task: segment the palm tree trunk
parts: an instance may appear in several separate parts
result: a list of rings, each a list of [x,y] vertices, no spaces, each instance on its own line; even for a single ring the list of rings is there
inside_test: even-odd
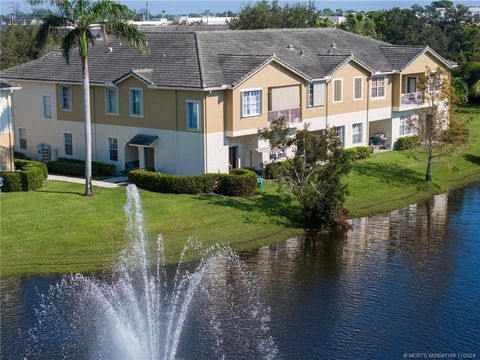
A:
[[[85,195],[89,196],[93,195],[92,182],[92,167],[91,138],[90,99],[89,82],[88,57],[82,57],[82,80],[83,102],[84,117],[85,133],[85,149],[86,153],[85,160]]]

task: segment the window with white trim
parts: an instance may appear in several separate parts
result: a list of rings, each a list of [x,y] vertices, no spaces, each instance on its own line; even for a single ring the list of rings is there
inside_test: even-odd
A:
[[[108,114],[118,114],[119,110],[118,101],[118,89],[114,87],[108,87],[106,88],[105,89],[105,112]]]
[[[60,106],[62,110],[71,110],[72,108],[72,91],[71,86],[67,85],[61,85],[60,88]]]
[[[109,156],[111,161],[118,161],[118,139],[116,138],[110,138],[108,139],[109,143]]]
[[[343,94],[343,80],[341,79],[335,79],[333,82],[333,101],[334,103],[338,102],[342,102]]]
[[[357,144],[362,143],[363,133],[363,124],[361,123],[356,123],[358,124],[353,124],[352,138],[352,142],[353,144]]]
[[[135,116],[142,117],[143,115],[143,89],[137,88],[130,88],[129,91],[129,101],[130,105],[129,107],[131,116]]]
[[[261,90],[248,90],[246,91],[242,91],[241,95],[242,105],[242,117],[248,117],[257,116],[261,115],[262,99],[262,94]]]
[[[385,96],[385,77],[383,76],[373,76],[372,79],[371,83],[372,85],[371,90],[372,88],[371,97],[374,98],[384,98]]]
[[[411,121],[415,119],[413,116],[401,116],[400,119],[399,134],[402,135],[408,135],[412,133],[411,125]]]
[[[73,154],[73,138],[71,133],[64,133],[64,151],[65,155],[72,156]]]
[[[309,90],[308,107],[311,107],[324,106],[325,102],[325,82],[321,81],[322,82],[314,82],[309,84]]]
[[[336,136],[341,140],[343,146],[345,143],[345,136],[344,138],[345,130],[345,126],[338,126],[340,127],[335,127]]]
[[[196,100],[187,100],[186,103],[186,125],[187,129],[192,130],[197,130],[197,131],[201,129],[201,122],[200,101]]]
[[[19,141],[20,149],[26,150],[27,148],[27,132],[25,128],[20,128],[18,129],[19,137]]]
[[[44,119],[52,119],[52,105],[51,96],[43,96],[43,115]]]
[[[362,100],[363,98],[363,77],[354,77],[354,100]]]

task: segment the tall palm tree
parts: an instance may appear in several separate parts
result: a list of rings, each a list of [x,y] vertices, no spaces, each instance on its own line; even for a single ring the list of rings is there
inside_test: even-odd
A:
[[[66,31],[61,44],[63,55],[68,64],[71,51],[78,47],[82,65],[82,81],[84,120],[85,126],[85,196],[93,195],[92,182],[91,122],[90,115],[89,70],[88,64],[89,48],[95,46],[95,38],[91,31],[94,26],[100,26],[107,41],[107,34],[111,34],[144,52],[148,51],[148,45],[144,34],[134,26],[125,21],[134,17],[134,13],[126,6],[110,0],[101,0],[97,1],[87,0],[29,0],[30,4],[35,5],[45,3],[54,6],[56,12],[50,12],[43,20],[37,34],[37,42],[40,47],[44,47],[47,42],[49,36],[52,32],[60,29]]]

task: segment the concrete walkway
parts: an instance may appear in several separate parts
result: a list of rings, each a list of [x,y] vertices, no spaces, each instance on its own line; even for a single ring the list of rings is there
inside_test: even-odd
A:
[[[106,188],[115,188],[125,186],[127,182],[127,177],[123,176],[121,177],[115,177],[103,180],[103,181],[96,180],[92,180],[92,185],[94,186]],[[74,177],[57,175],[53,175],[49,174],[47,180],[63,181],[72,183],[85,184],[85,178],[78,178]]]

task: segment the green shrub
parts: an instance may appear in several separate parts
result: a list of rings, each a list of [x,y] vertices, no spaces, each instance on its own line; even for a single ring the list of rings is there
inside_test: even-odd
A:
[[[14,157],[15,159],[32,160],[32,159],[28,157],[24,154],[19,152],[14,152]]]
[[[15,192],[22,191],[22,186],[21,173],[19,172],[1,172],[0,175],[3,179],[3,185],[1,189],[2,192]]]
[[[38,167],[33,164],[25,165],[23,169],[20,173],[22,185],[22,190],[25,191],[36,190],[40,188],[44,185],[45,179],[42,169]]]
[[[416,135],[411,135],[413,136],[409,136],[401,137],[397,140],[395,149],[400,151],[412,149],[418,146],[420,140],[418,136]]]
[[[257,176],[253,171],[239,169],[233,170],[231,174],[208,174],[189,176],[185,176],[173,175],[149,171],[145,169],[131,170],[128,174],[129,182],[134,184],[143,189],[156,192],[164,193],[187,194],[212,193],[217,193],[230,196],[241,196],[250,195],[255,192],[257,185]]]
[[[46,164],[42,162],[23,159],[14,159],[15,169],[18,170],[23,170],[27,166],[33,166],[39,168],[42,172],[44,179],[46,179],[48,175],[48,171],[47,166]]]
[[[57,158],[59,159],[55,161],[51,161],[47,163],[48,171],[52,173],[70,176],[79,176],[81,177],[85,175],[85,163],[83,160],[62,158]],[[92,164],[92,176],[112,176],[116,174],[116,169],[114,165],[94,161]]]
[[[254,194],[256,190],[258,181],[257,174],[251,170],[241,169],[233,169],[230,174],[219,174],[219,181],[218,186],[215,192],[222,195],[231,196],[249,196]]]
[[[344,150],[345,155],[347,156],[350,161],[354,161],[362,159],[368,158],[372,152],[372,148],[368,146],[359,146],[350,148]]]
[[[265,177],[269,179],[276,179],[280,178],[282,174],[285,170],[286,168],[289,164],[289,160],[285,160],[283,161],[273,162],[266,165],[265,170]]]

